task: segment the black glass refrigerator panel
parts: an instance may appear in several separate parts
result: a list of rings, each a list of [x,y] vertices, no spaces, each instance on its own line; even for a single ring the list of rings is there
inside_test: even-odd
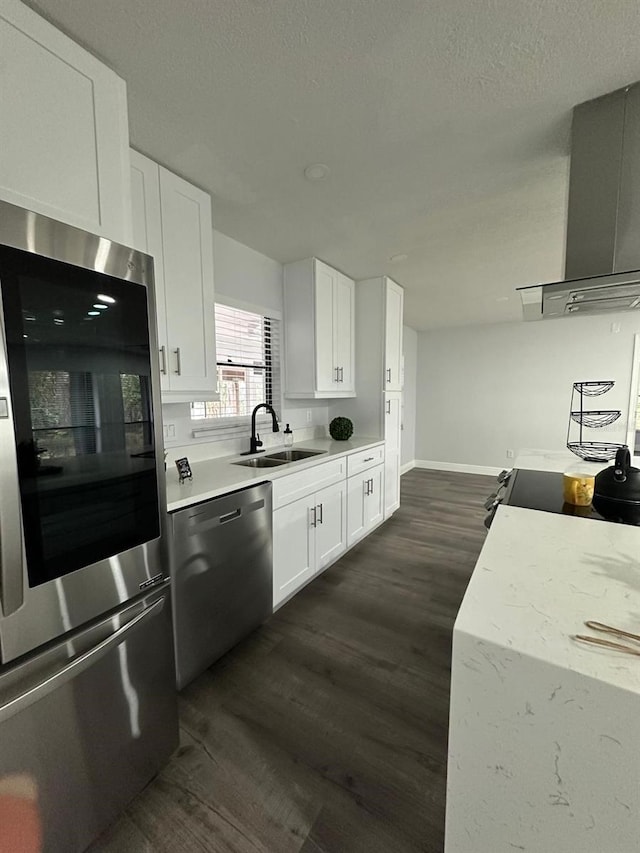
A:
[[[158,487],[155,455],[146,287],[9,247],[0,247],[0,281],[12,398],[29,584],[34,587],[159,537]]]

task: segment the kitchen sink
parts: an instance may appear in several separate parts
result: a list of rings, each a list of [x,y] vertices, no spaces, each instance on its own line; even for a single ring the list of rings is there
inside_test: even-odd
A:
[[[242,466],[256,468],[263,468],[276,467],[285,464],[290,460],[265,457],[259,457],[257,458],[253,458],[232,463],[232,464]]]
[[[287,450],[267,455],[266,459],[282,462],[289,462],[302,460],[325,453],[327,451],[315,451],[309,450],[297,449],[295,450]]]

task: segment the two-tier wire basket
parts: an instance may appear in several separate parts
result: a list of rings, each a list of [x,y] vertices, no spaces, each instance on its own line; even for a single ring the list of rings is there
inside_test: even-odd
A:
[[[614,459],[618,450],[623,445],[616,443],[585,440],[585,430],[601,429],[610,425],[617,421],[621,415],[621,410],[605,409],[585,409],[585,398],[599,397],[612,389],[615,381],[590,381],[573,383],[571,400],[570,415],[567,436],[567,447],[576,455],[585,461],[594,462],[606,462]],[[576,430],[575,424],[579,425]],[[577,441],[575,436],[577,431]]]

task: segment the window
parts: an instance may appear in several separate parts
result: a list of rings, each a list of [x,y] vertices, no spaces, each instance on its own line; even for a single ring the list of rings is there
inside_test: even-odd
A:
[[[61,458],[112,450],[124,450],[129,454],[143,452],[151,442],[150,403],[147,377],[134,374],[105,375],[86,371],[38,370],[29,372],[29,384],[31,419],[37,454],[43,459]]]
[[[271,404],[279,413],[280,403],[280,386],[279,321],[271,317],[217,303],[215,309],[216,345],[218,383],[220,400],[195,402],[191,404],[191,416],[193,420],[210,419],[230,419],[248,417],[256,405],[265,402]]]

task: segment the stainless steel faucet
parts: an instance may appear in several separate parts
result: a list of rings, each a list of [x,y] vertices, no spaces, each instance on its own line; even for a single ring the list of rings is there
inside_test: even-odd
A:
[[[260,439],[260,435],[256,433],[256,414],[261,408],[265,408],[272,416],[273,428],[273,432],[279,432],[279,427],[276,414],[272,406],[266,403],[261,403],[256,406],[253,411],[251,417],[251,427],[250,450],[240,455],[249,455],[265,451],[257,449],[262,447],[263,443]]]

